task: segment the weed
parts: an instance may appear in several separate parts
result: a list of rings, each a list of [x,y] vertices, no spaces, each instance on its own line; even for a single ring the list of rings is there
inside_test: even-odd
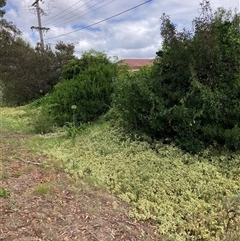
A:
[[[233,154],[225,153],[213,153],[209,150],[199,155],[187,154],[174,146],[160,142],[154,142],[154,148],[145,140],[134,139],[127,136],[123,136],[121,130],[113,127],[111,123],[104,122],[92,124],[80,138],[75,138],[78,132],[84,130],[85,125],[78,126],[73,120],[69,126],[69,137],[73,139],[76,145],[72,146],[65,139],[53,138],[36,138],[24,143],[36,151],[38,150],[52,157],[53,165],[59,166],[73,176],[82,188],[81,180],[87,181],[88,185],[96,185],[108,190],[118,196],[123,200],[131,204],[133,208],[129,214],[133,218],[141,220],[152,220],[157,222],[158,229],[164,236],[163,240],[174,240],[181,241],[186,240],[239,241],[240,223],[239,174],[240,153]],[[45,195],[54,192],[53,186],[48,182],[37,185],[33,192],[38,195]],[[118,209],[117,205],[113,203],[113,208]]]
[[[9,131],[21,133],[30,131],[29,130],[29,117],[26,110],[26,107],[19,107],[15,108],[5,107],[1,107],[0,112],[1,112],[1,116],[4,116],[4,118],[1,118],[1,123],[0,130],[5,131]]]
[[[195,240],[191,237],[200,237],[199,240],[222,240],[225,234],[229,236],[237,235],[239,223],[238,219],[232,216],[232,212],[227,213],[222,211],[225,216],[221,219],[220,214],[222,200],[225,196],[229,197],[239,192],[239,183],[234,179],[228,178],[220,173],[216,167],[205,158],[201,157],[201,161],[197,161],[200,157],[184,153],[176,147],[156,142],[154,151],[151,146],[147,141],[137,140],[134,141],[130,138],[123,138],[120,131],[105,122],[97,125],[92,125],[88,128],[88,132],[76,141],[76,145],[72,147],[63,143],[48,151],[48,153],[62,160],[62,165],[65,170],[72,174],[79,175],[93,185],[102,186],[132,205],[133,208],[129,215],[134,218],[140,220],[153,220],[159,223],[158,228],[161,232],[175,240],[181,241],[187,239]],[[236,174],[238,167],[236,164],[229,172]],[[219,158],[217,155],[214,160]],[[236,203],[232,206],[236,207]]]
[[[6,198],[10,196],[10,192],[4,188],[0,188],[0,197],[2,197]]]

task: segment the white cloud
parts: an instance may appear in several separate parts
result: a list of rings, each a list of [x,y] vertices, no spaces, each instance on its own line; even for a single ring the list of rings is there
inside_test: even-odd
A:
[[[44,33],[44,41],[54,46],[57,41],[62,41],[68,43],[76,43],[76,53],[79,54],[92,48],[102,51],[111,56],[117,56],[120,58],[154,58],[156,52],[161,47],[160,28],[160,23],[159,19],[162,13],[166,13],[177,26],[181,28],[191,26],[191,22],[194,17],[198,15],[199,1],[165,0],[152,0],[151,2],[118,16],[88,28],[73,32],[74,31],[96,23],[110,17],[118,14],[122,12],[146,1],[147,0],[70,0],[66,1],[60,0],[47,0],[43,1],[39,1],[39,4],[46,14],[41,17],[42,21],[42,26],[51,28],[49,32]],[[36,9],[31,6],[35,0],[7,0],[6,13],[5,17],[10,21],[17,25],[18,28],[23,31],[23,38],[34,46],[39,40],[39,36],[36,30],[30,30],[31,26],[38,26]],[[239,0],[226,1],[224,0],[211,0],[211,4],[212,8],[223,7],[229,9],[239,8]],[[62,36],[55,38],[60,35]]]

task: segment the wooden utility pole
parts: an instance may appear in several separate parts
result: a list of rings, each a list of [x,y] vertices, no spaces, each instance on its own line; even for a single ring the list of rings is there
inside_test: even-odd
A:
[[[35,29],[39,31],[40,39],[40,45],[43,50],[44,48],[43,32],[43,30],[49,31],[48,30],[51,28],[42,27],[41,20],[41,14],[45,13],[44,12],[40,7],[39,5],[39,1],[43,1],[41,0],[37,0],[30,6],[35,7],[36,7],[36,9],[38,20],[38,27],[32,26],[31,29]]]

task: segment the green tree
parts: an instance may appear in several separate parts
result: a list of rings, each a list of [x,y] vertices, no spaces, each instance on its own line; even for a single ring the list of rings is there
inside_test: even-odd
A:
[[[5,104],[10,105],[21,105],[27,103],[32,100],[41,97],[52,90],[53,86],[58,83],[60,78],[62,69],[69,59],[73,58],[74,46],[70,44],[58,43],[56,46],[56,50],[54,51],[48,46],[43,50],[39,50],[32,47],[21,38],[21,31],[17,29],[17,27],[4,19],[1,19],[0,24],[0,61],[1,81],[0,83],[2,91],[2,98]]]
[[[218,143],[237,150],[240,146],[240,125],[240,110],[239,106],[240,94],[239,76],[240,64],[239,59],[240,55],[239,28],[239,14],[220,8],[213,14],[208,0],[201,3],[201,9],[200,16],[194,19],[193,24],[194,28],[193,32],[185,30],[179,32],[170,21],[169,17],[165,15],[162,16],[161,34],[164,40],[162,50],[158,52],[159,59],[157,72],[158,76],[155,82],[155,88],[157,99],[161,99],[163,105],[153,113],[154,118],[153,127],[157,129],[168,129],[168,132],[164,131],[163,135],[167,134],[172,136],[181,147],[191,151],[198,151],[210,144]]]

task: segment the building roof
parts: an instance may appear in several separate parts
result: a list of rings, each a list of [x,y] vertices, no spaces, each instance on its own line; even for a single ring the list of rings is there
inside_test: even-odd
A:
[[[153,63],[153,59],[124,59],[120,61],[120,65],[127,65],[133,70],[137,70],[141,67],[146,66],[151,66]]]

